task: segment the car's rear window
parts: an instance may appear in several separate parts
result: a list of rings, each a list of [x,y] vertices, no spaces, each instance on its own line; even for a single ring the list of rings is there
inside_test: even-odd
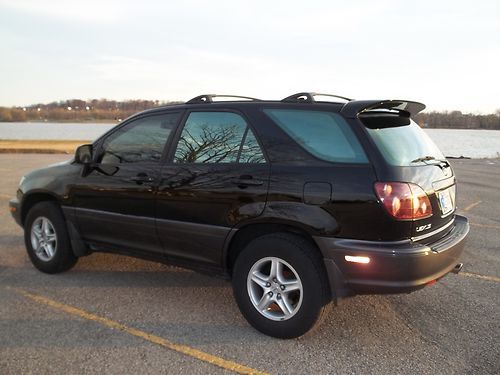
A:
[[[382,119],[379,126],[375,127],[367,126],[368,133],[373,140],[388,163],[395,166],[401,166],[420,165],[424,163],[432,162],[432,160],[443,160],[445,157],[435,144],[420,126],[410,119],[410,124],[404,125],[384,127]]]
[[[317,158],[327,161],[345,163],[368,163],[367,157],[353,132],[343,117],[333,112],[286,109],[272,109],[268,108],[263,111],[286,133],[292,138],[302,147]]]

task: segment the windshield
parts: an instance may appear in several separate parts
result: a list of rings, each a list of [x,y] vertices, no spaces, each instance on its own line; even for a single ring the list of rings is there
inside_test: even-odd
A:
[[[443,160],[446,158],[426,133],[412,120],[410,124],[392,127],[388,127],[366,128],[369,134],[388,163],[395,166],[399,166],[420,165],[424,163],[432,163],[436,160]]]

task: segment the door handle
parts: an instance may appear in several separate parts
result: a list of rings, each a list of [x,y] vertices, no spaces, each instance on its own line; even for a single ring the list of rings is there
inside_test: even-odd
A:
[[[232,179],[231,182],[241,188],[245,188],[249,186],[259,186],[263,185],[264,181],[255,179],[253,179],[253,176],[247,175],[243,175],[238,178]]]

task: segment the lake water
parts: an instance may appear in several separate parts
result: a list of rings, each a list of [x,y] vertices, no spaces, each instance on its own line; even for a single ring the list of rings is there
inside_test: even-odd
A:
[[[0,139],[9,140],[76,140],[89,141],[93,140],[114,126],[116,124],[68,123],[0,123]],[[459,157],[461,156],[475,158],[496,158],[500,157],[500,131],[496,130],[427,129],[425,130],[443,152],[447,156]]]
[[[43,122],[37,123],[33,122],[5,123],[0,122],[0,139],[9,140],[77,140],[90,141],[95,139],[117,124],[108,123],[104,124],[84,123],[57,123]]]
[[[459,129],[424,129],[446,156],[480,158],[500,158],[500,130]]]

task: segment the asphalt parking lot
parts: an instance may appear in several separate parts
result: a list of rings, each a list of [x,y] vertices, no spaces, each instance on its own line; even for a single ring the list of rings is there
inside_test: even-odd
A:
[[[238,311],[228,282],[177,268],[117,255],[96,254],[80,259],[75,268],[63,274],[47,275],[35,270],[25,253],[21,228],[11,219],[6,202],[14,195],[20,177],[29,170],[68,158],[64,155],[1,154],[0,159],[0,261],[0,374],[36,373],[185,373],[189,374],[235,372],[299,373],[442,374],[500,374],[500,160],[454,160],[453,165],[459,181],[458,210],[470,218],[471,230],[463,260],[464,268],[460,275],[449,275],[436,284],[409,295],[359,296],[346,300],[330,312],[320,329],[300,339],[284,341],[264,336],[250,327]]]

